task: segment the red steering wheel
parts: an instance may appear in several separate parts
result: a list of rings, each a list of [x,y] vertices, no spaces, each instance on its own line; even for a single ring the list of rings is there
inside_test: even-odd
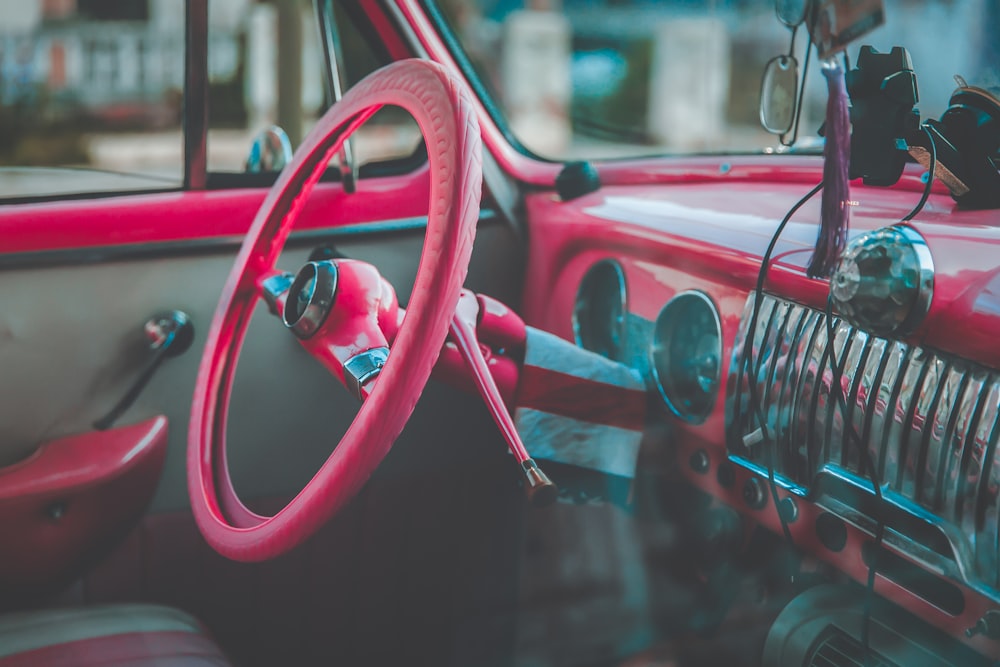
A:
[[[212,320],[194,392],[190,424],[187,466],[190,499],[196,521],[207,542],[223,556],[242,561],[258,561],[276,557],[304,541],[354,496],[388,452],[410,416],[444,344],[468,268],[478,215],[481,190],[481,139],[471,100],[463,85],[441,66],[425,61],[408,59],[380,69],[355,86],[318,121],[266,197],[240,250]],[[236,496],[226,462],[226,420],[233,377],[242,342],[256,302],[310,191],[347,137],[384,105],[397,105],[415,118],[427,145],[430,174],[430,201],[425,241],[407,312],[376,382],[346,434],[304,489],[280,512],[269,518],[252,513]],[[364,334],[370,348],[388,345],[376,326]],[[374,312],[361,319],[369,325],[383,321]],[[343,307],[358,310],[359,298]],[[347,288],[342,279],[336,299]],[[367,301],[369,311],[381,306]]]

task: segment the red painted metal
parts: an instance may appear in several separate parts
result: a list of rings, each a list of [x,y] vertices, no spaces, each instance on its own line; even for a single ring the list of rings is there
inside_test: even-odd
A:
[[[481,342],[515,359],[523,358],[526,338],[526,327],[524,322],[514,311],[504,304],[489,296],[480,294],[477,298],[478,302],[478,318],[476,326],[477,336]]]
[[[372,349],[387,346],[397,335],[405,311],[400,310],[394,289],[378,272],[374,266],[357,260],[337,260],[336,305],[314,335],[300,341],[303,347],[340,381],[344,382],[344,364],[354,356]],[[277,299],[279,312],[284,312],[287,291]],[[367,397],[373,386],[366,385],[361,388],[363,397]],[[272,275],[281,272],[270,272],[258,279],[258,285]]]
[[[716,158],[669,161],[628,162],[601,170],[605,184],[599,191],[566,203],[544,191],[527,197],[527,212],[532,240],[525,284],[523,317],[527,323],[572,339],[572,311],[580,281],[592,263],[610,257],[621,262],[628,287],[628,311],[651,321],[676,293],[693,289],[707,293],[719,308],[723,335],[722,377],[726,378],[745,300],[755,284],[763,253],[782,216],[820,178],[822,162],[813,158],[761,157],[733,159],[724,170]],[[995,211],[961,211],[938,186],[913,225],[925,237],[937,268],[931,312],[910,340],[1000,369],[1000,218]],[[781,527],[770,500],[763,510],[750,510],[741,495],[749,471],[738,467],[734,485],[723,488],[713,471],[726,459],[724,395],[721,391],[711,414],[701,426],[675,420],[663,408],[662,419],[671,421],[677,465],[694,484],[780,535]],[[765,290],[816,308],[825,308],[829,284],[804,275],[819,226],[818,197],[795,214],[777,245]],[[963,632],[998,601],[955,580],[966,601],[964,612],[953,617],[885,577],[877,577],[877,592],[987,655],[997,652],[993,641],[978,637],[968,640]],[[853,184],[852,235],[898,222],[920,197],[919,170],[910,168],[897,188],[882,189]],[[872,538],[849,525],[847,547],[833,554],[818,542],[813,525],[820,508],[799,498],[799,519],[790,526],[797,546],[863,583],[869,570],[861,558],[861,545]],[[686,462],[698,450],[710,454],[712,474],[696,474]]]
[[[218,647],[205,635],[192,632],[178,631],[163,632],[134,632],[87,638],[59,643],[33,650],[0,657],[0,667],[36,667],[40,665],[72,667],[92,667],[112,665],[155,665],[159,667],[223,667],[229,663]]]
[[[705,284],[712,286],[712,297],[741,305],[756,279],[764,249],[783,215],[808,189],[810,180],[798,174],[801,159],[793,157],[783,171],[763,157],[757,159],[762,178],[770,173],[771,182],[749,177],[734,181],[677,182],[671,185],[611,186],[567,203],[547,193],[529,194],[527,204],[532,237],[523,303],[525,322],[571,339],[571,309],[582,274],[601,257],[621,257],[630,288],[628,310],[652,320],[673,293]],[[934,298],[926,322],[909,341],[970,358],[991,367],[1000,369],[1000,314],[997,291],[1000,287],[1000,219],[995,211],[961,211],[947,195],[934,194],[912,225],[925,237],[934,259],[936,272]],[[819,199],[807,204],[793,217],[777,245],[765,290],[822,309],[828,292],[827,281],[807,279],[804,272],[818,231]],[[851,235],[897,222],[913,207],[920,195],[908,186],[889,190],[854,185]],[[719,306],[724,317],[738,315],[741,309]],[[819,159],[805,173],[819,172]]]
[[[748,518],[781,535],[782,529],[770,495],[765,506],[758,511],[747,507],[742,491],[746,482],[754,474],[745,468],[734,466],[735,475],[733,484],[725,488],[719,481],[716,473],[718,464],[726,460],[725,452],[718,447],[719,440],[699,438],[689,433],[676,440],[678,468],[692,484],[726,503]],[[979,636],[970,639],[965,636],[965,629],[972,627],[988,610],[996,608],[997,602],[981,592],[952,579],[947,579],[929,570],[925,570],[927,576],[946,580],[960,590],[965,600],[965,607],[962,612],[953,616],[880,573],[876,573],[876,592],[985,655],[996,657],[998,649],[994,640]],[[822,545],[817,536],[816,520],[823,511],[816,505],[794,495],[797,505],[799,517],[789,525],[793,542],[798,549],[828,563],[863,585],[868,581],[868,567],[862,558],[862,546],[873,541],[870,535],[846,522],[847,541],[842,551],[834,552]],[[694,471],[685,463],[696,451],[709,451],[711,460],[708,472],[703,474]],[[911,561],[909,556],[896,550],[891,545],[883,547]],[[783,499],[794,494],[779,489],[779,498]]]
[[[469,93],[445,68],[424,61],[397,62],[373,74],[355,86],[319,120],[263,203],[231,272],[212,323],[195,388],[189,434],[188,473],[192,511],[207,542],[222,555],[238,560],[255,561],[270,559],[295,547],[338,511],[358,491],[388,451],[410,415],[443,345],[467,270],[478,217],[481,181],[481,145]],[[234,368],[252,309],[258,295],[257,280],[273,268],[291,228],[326,164],[353,130],[385,104],[398,105],[411,113],[427,140],[431,178],[430,207],[423,253],[407,313],[378,382],[348,431],[318,473],[286,508],[270,518],[251,513],[237,498],[229,478],[225,455],[225,425]]]
[[[493,298],[483,295],[475,295],[478,302],[478,317],[474,332],[480,352],[505,406],[513,406],[519,383],[526,336],[525,324],[514,311]],[[434,378],[471,393],[477,393],[479,389],[468,367],[465,357],[460,351],[453,332],[444,346],[434,368]]]
[[[0,590],[9,595],[22,595],[63,584],[82,570],[94,556],[106,550],[140,518],[156,487],[166,454],[167,420],[161,416],[135,425],[67,437],[43,444],[29,458],[0,470]]]
[[[758,155],[718,156],[689,156],[670,158],[661,157],[599,162],[595,164],[603,185],[658,185],[730,182],[803,183],[811,186],[819,182],[823,177],[822,161],[812,156],[778,156]],[[925,187],[921,170],[915,165],[911,165],[890,189],[922,192]],[[934,181],[933,193],[948,194],[947,188],[939,181]],[[862,182],[856,181],[851,185],[860,187]]]
[[[412,57],[419,57],[420,53],[414,53],[411,47],[403,38],[394,22],[386,13],[385,4],[379,0],[359,0],[358,4],[363,11],[365,17],[377,34],[380,45],[384,47],[392,60],[400,60]]]
[[[29,252],[214,239],[242,240],[262,203],[267,190],[247,189],[215,192],[174,192],[0,206],[0,255]],[[357,195],[346,195],[338,184],[320,184],[304,205],[295,229],[299,231],[343,226],[366,222],[424,216],[429,172],[423,167],[408,175],[359,180]]]
[[[513,147],[487,111],[482,101],[473,96],[475,110],[482,132],[484,144],[501,167],[516,178],[524,182],[544,186],[553,186],[556,177],[562,167],[561,163],[543,161],[528,156]],[[441,64],[459,77],[464,77],[456,62],[417,0],[399,0],[397,5],[430,59]],[[468,82],[463,78],[462,85],[468,87]]]
[[[392,345],[407,312],[399,307],[394,289],[372,265],[354,260],[337,260],[338,276],[335,305],[327,320],[311,337],[300,341],[303,347],[340,381],[344,382],[343,366],[351,357],[374,348]],[[504,404],[512,406],[520,375],[519,359],[523,357],[526,336],[524,323],[512,310],[492,298],[463,291],[464,312],[479,352]],[[468,354],[460,350],[456,332],[451,332],[432,371],[436,379],[472,393],[479,392],[478,380],[467,364]],[[288,291],[276,298],[276,314],[280,316],[284,312]],[[271,271],[258,279],[258,285],[282,271]],[[373,385],[361,387],[363,399],[367,397]]]

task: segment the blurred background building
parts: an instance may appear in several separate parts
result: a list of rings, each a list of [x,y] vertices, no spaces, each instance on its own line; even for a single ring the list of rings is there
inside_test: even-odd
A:
[[[768,59],[789,49],[790,31],[776,22],[772,2],[765,0],[438,0],[478,72],[493,93],[515,136],[530,150],[554,159],[654,154],[775,149],[777,140],[759,129],[757,110],[761,72]],[[85,165],[179,179],[181,167],[180,123],[184,59],[184,0],[0,0],[0,165]],[[253,134],[271,123],[283,124],[296,142],[325,106],[318,33],[309,0],[210,0],[210,169],[241,170]],[[998,85],[1000,0],[886,0],[887,24],[864,40],[882,50],[904,43],[911,53],[919,81],[923,116],[936,118],[944,109],[958,73],[974,84]],[[410,152],[418,141],[413,124],[389,112],[358,138],[363,161]],[[815,133],[821,121],[826,89],[813,59],[802,120],[803,146],[817,145]],[[346,24],[342,28],[349,71],[355,79],[378,64],[355,30]],[[298,89],[300,98],[290,105],[278,92]],[[800,33],[795,46],[801,63],[807,39]],[[290,77],[301,85],[282,89]]]

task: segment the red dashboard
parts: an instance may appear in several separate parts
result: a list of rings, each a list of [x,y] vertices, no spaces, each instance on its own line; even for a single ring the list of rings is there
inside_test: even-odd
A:
[[[532,236],[524,309],[526,323],[580,341],[579,312],[594,295],[580,288],[592,267],[611,262],[621,270],[621,322],[607,321],[608,339],[620,339],[620,361],[642,370],[655,397],[658,382],[654,366],[657,320],[664,306],[685,291],[705,295],[716,310],[722,334],[713,406],[702,418],[679,418],[669,400],[662,401],[657,419],[667,424],[667,441],[658,444],[672,452],[676,467],[696,486],[780,535],[783,528],[766,484],[768,466],[742,449],[733,410],[734,394],[745,390],[745,378],[735,372],[743,342],[761,258],[781,218],[820,176],[818,160],[776,158],[733,162],[701,160],[683,176],[634,170],[646,185],[605,185],[598,191],[565,203],[550,193],[529,195],[527,204]],[[922,325],[904,341],[883,341],[845,326],[845,335],[867,341],[856,350],[895,345],[911,359],[927,359],[942,366],[936,400],[950,400],[951,422],[936,425],[934,411],[891,415],[886,398],[870,387],[852,390],[851,377],[845,380],[845,396],[897,424],[923,420],[957,439],[960,428],[971,433],[967,404],[974,389],[949,385],[948,372],[958,377],[958,368],[975,378],[984,403],[1000,361],[996,255],[1000,239],[995,211],[959,211],[947,195],[935,192],[913,224],[929,246],[935,269],[933,301]],[[1000,598],[996,583],[968,573],[958,544],[953,552],[935,530],[953,535],[953,542],[995,542],[998,470],[991,460],[989,429],[984,424],[997,415],[978,413],[981,435],[967,437],[973,454],[955,452],[955,469],[941,476],[976,478],[967,502],[979,505],[978,528],[957,539],[948,520],[931,519],[925,509],[962,524],[960,507],[952,518],[948,502],[909,502],[904,487],[899,495],[901,522],[888,523],[887,549],[875,588],[888,598],[961,638]],[[865,477],[845,475],[839,482],[855,486],[851,502],[841,503],[825,479],[828,469],[813,462],[813,476],[800,478],[778,465],[778,487],[793,542],[812,556],[835,565],[863,584],[867,578],[875,522],[858,507],[858,498],[872,495]],[[779,332],[762,334],[761,346],[778,344],[769,372],[765,363],[758,382],[778,385],[807,321],[820,321],[827,303],[828,281],[808,279],[805,272],[818,231],[819,199],[807,203],[791,220],[777,244],[764,287],[764,314]],[[912,170],[895,189],[853,187],[850,236],[896,223],[913,208],[922,187]],[[915,529],[924,547],[940,537],[944,559],[906,549],[904,536]],[[978,636],[969,641],[988,653],[992,642]],[[626,178],[613,168],[601,177],[613,182]],[[908,391],[914,379],[900,371],[899,382]],[[856,374],[862,377],[865,359],[854,359]],[[771,412],[780,412],[783,399],[774,398]],[[775,420],[788,420],[791,402]],[[829,417],[841,427],[845,416]],[[793,338],[791,321],[800,322]]]

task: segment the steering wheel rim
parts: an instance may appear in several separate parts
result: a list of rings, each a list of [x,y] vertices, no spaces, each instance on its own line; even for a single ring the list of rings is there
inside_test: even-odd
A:
[[[192,401],[187,462],[189,495],[196,522],[207,542],[220,554],[238,561],[259,561],[276,557],[304,541],[353,497],[388,452],[412,412],[443,345],[467,273],[478,217],[481,188],[481,140],[472,102],[462,83],[441,66],[424,60],[404,60],[385,66],[356,85],[317,122],[264,200],[242,246],[225,285],[209,330]],[[376,385],[342,439],[313,478],[286,507],[270,518],[254,514],[237,498],[228,470],[225,433],[232,382],[245,333],[260,292],[259,279],[272,269],[308,195],[346,138],[385,104],[402,107],[415,118],[427,145],[430,179],[430,201],[424,245],[407,312]]]

